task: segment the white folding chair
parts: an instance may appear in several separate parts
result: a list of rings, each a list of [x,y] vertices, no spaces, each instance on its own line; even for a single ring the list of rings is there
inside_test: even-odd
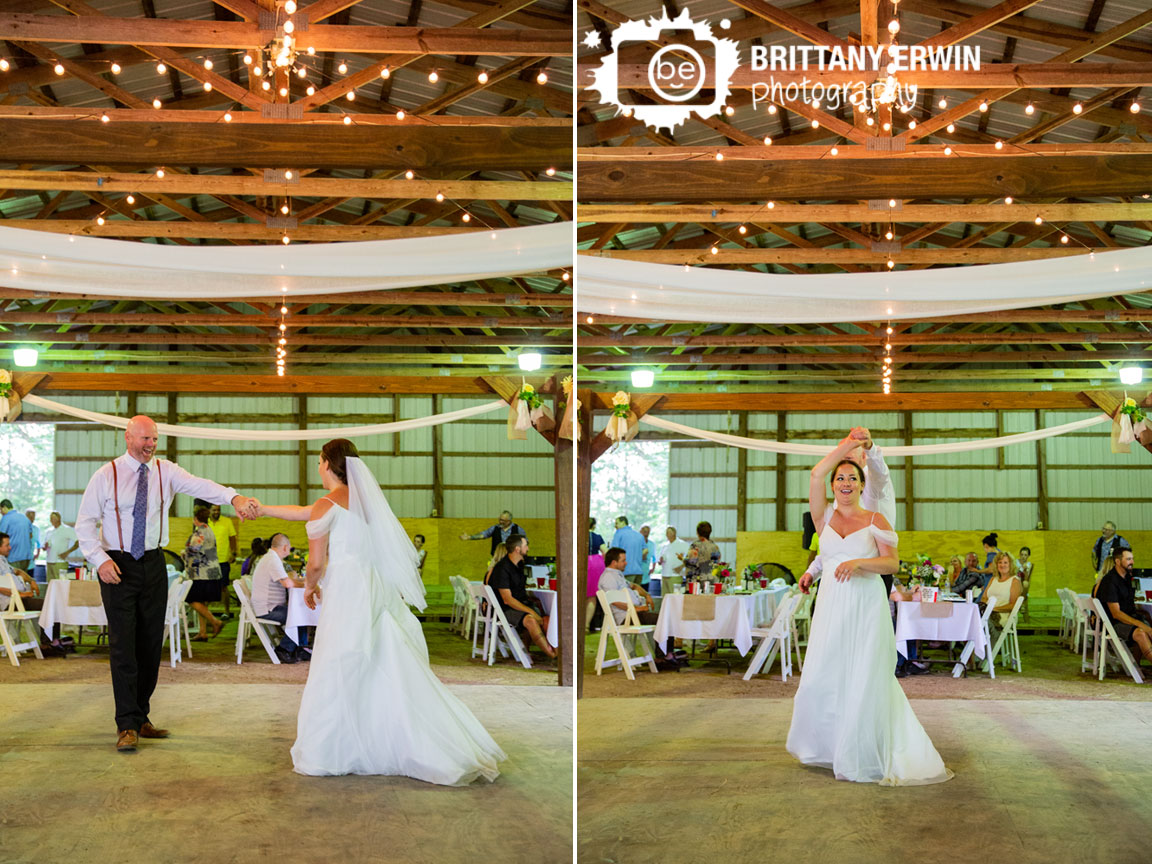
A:
[[[1092,597],[1074,594],[1073,599],[1075,601],[1081,640],[1076,644],[1081,654],[1081,672],[1090,672],[1097,675],[1100,668],[1099,658],[1102,629],[1099,617],[1095,613]],[[1092,660],[1087,659],[1090,641],[1092,645]]]
[[[468,613],[473,619],[471,630],[472,644],[471,658],[479,656],[487,660],[489,645],[489,635],[491,630],[492,612],[489,604],[485,606],[485,586],[481,583],[466,581],[466,586],[469,592],[470,606]],[[483,640],[478,647],[479,638],[483,629]]]
[[[629,680],[635,680],[633,666],[647,664],[651,672],[658,673],[654,657],[655,650],[652,636],[656,625],[644,625],[639,622],[638,615],[627,590],[619,589],[610,591],[598,590],[596,595],[604,614],[597,651],[595,670],[597,675],[601,675],[603,669],[620,665]],[[646,653],[642,656],[632,656],[626,645],[626,637],[635,644],[638,639]],[[626,603],[625,617],[623,623],[617,624],[612,603]],[[616,645],[617,658],[605,659],[608,639]]]
[[[7,586],[12,591],[7,611],[0,612],[0,638],[11,664],[18,667],[20,664],[18,656],[19,652],[31,649],[39,660],[44,658],[40,646],[37,620],[40,615],[40,611],[27,611],[12,574],[6,574]],[[22,631],[26,629],[30,636],[29,641],[14,641],[12,634],[7,627],[10,621],[16,621],[15,640],[20,640]]]
[[[770,670],[779,651],[781,660],[781,680],[786,681],[792,674],[791,654],[792,641],[795,637],[793,618],[804,594],[790,594],[782,602],[770,626],[766,628],[752,628],[752,635],[761,639],[744,676],[744,680],[750,680],[763,669]]]
[[[189,657],[193,656],[187,624],[185,601],[192,585],[191,580],[178,580],[170,584],[165,613],[165,632],[164,641],[168,642],[170,650],[170,664],[173,669],[183,658],[180,640],[183,633]]]
[[[992,647],[988,622],[991,615],[994,611],[995,603],[988,603],[980,620],[980,625],[985,641],[986,656],[990,656]],[[974,652],[974,646],[970,641],[964,648],[960,657],[953,668],[952,678],[958,678],[964,674],[967,664]],[[988,668],[990,678],[995,678],[994,664]]]
[[[463,622],[464,612],[467,607],[467,599],[468,593],[465,587],[461,583],[464,581],[460,575],[456,575],[449,578],[450,584],[453,589],[453,600],[452,613],[450,627],[451,630],[460,630]]]
[[[503,642],[524,668],[532,668],[532,662],[527,650],[515,629],[510,626],[491,586],[482,585],[490,608],[489,624],[485,631],[488,644],[488,665],[493,665],[495,658],[495,651]],[[501,647],[501,653],[507,657],[507,653]]]
[[[236,657],[238,665],[242,664],[244,651],[249,637],[248,627],[255,632],[273,664],[280,665],[281,661],[276,655],[273,645],[265,627],[281,627],[280,623],[271,619],[259,618],[254,612],[248,586],[241,580],[237,580],[233,582],[241,608],[238,626],[236,649]]]
[[[818,583],[814,583],[810,588],[808,594],[799,594],[800,600],[793,615],[793,638],[798,661],[798,667],[802,672],[802,663],[801,648],[807,648],[811,622],[811,613]]]
[[[1108,659],[1108,648],[1110,644],[1127,673],[1131,676],[1136,683],[1143,683],[1144,679],[1137,662],[1133,657],[1127,646],[1118,636],[1102,604],[1098,598],[1091,598],[1097,618],[1103,628],[1103,637],[1100,641],[1098,680],[1103,680]]]
[[[464,606],[462,610],[460,622],[460,633],[466,638],[472,638],[479,621],[479,608],[476,596],[472,593],[469,580],[462,577],[458,577],[463,595]]]
[[[1017,621],[1024,599],[1022,594],[1017,600],[1010,611],[995,645],[990,650],[984,661],[984,669],[994,677],[993,671],[996,657],[1002,655],[1002,665],[1014,668],[1018,673],[1022,671],[1017,630]]]
[[[1059,588],[1056,593],[1061,603],[1061,614],[1060,627],[1057,642],[1058,645],[1067,645],[1071,637],[1071,632],[1075,618],[1069,597],[1067,589],[1063,588]]]

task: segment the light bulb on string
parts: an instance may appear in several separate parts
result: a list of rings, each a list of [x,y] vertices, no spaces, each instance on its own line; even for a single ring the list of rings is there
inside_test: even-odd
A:
[[[341,74],[346,74],[348,70],[348,67],[346,63],[342,61],[338,67],[338,72]]]
[[[1029,102],[1025,108],[1025,113],[1030,116],[1035,113],[1035,109],[1033,103]]]
[[[1010,205],[1012,204],[1014,200],[1012,196],[1006,196],[1004,200],[1005,205]]]
[[[153,108],[159,110],[162,106],[162,101],[158,98],[154,98],[152,104]]]
[[[745,225],[741,224],[738,228],[738,232],[742,235],[744,235],[747,233],[747,229]]]
[[[96,222],[99,226],[103,226],[105,224],[105,220],[103,216],[101,215],[97,217]]]
[[[107,123],[110,121],[110,117],[106,113],[102,113],[100,119],[102,123]]]
[[[286,216],[290,213],[290,209],[289,205],[285,202],[280,209],[282,214]]]
[[[952,154],[953,150],[950,146],[946,146],[944,150],[944,154],[947,156]]]
[[[408,169],[405,173],[405,178],[409,180],[413,180],[415,176],[414,171]]]
[[[131,205],[135,203],[135,197],[131,193],[126,196],[125,200],[127,204]]]
[[[835,156],[837,156],[839,152],[838,147],[834,146],[833,146],[830,151],[830,155]]]
[[[391,75],[391,71],[389,66],[384,66],[380,71],[380,77],[383,79],[389,79]]]
[[[111,70],[112,74],[117,75],[123,70],[119,63],[113,62],[111,65]]]
[[[477,76],[477,81],[481,84],[485,84],[489,81],[489,76],[487,72],[482,70]]]
[[[160,75],[164,75],[167,71],[167,67],[163,62],[159,62],[156,66],[156,72]]]
[[[441,203],[446,199],[442,192],[437,192],[435,198],[438,203]]]
[[[290,34],[294,32],[295,27],[294,23],[291,19],[287,19],[283,25],[283,29],[285,33]]]
[[[396,116],[397,120],[403,121],[406,117],[406,113],[402,108],[396,112]]]
[[[1139,114],[1141,111],[1141,107],[1138,101],[1133,101],[1129,107],[1129,111],[1133,114]]]
[[[307,69],[302,66],[297,69],[297,74],[299,78],[303,79],[307,77]]]
[[[771,115],[775,115],[777,112],[777,106],[774,104],[770,104],[768,107],[768,113]]]
[[[731,106],[725,106],[725,109],[724,109],[726,116],[730,117],[734,115],[735,109]]]
[[[468,212],[464,212],[461,217],[463,222],[467,223],[471,221],[471,216]]]
[[[723,153],[721,151],[717,151],[714,155],[715,161],[723,161],[724,157]]]
[[[886,239],[889,241],[893,240],[894,236],[894,234],[892,230],[888,230],[885,235]]]
[[[203,66],[205,70],[211,71],[214,65],[212,59],[205,59],[203,62]]]
[[[213,84],[210,82],[203,82],[203,90],[206,92],[211,92],[213,89]],[[285,93],[281,95],[286,95]]]
[[[543,85],[547,83],[548,79],[546,72],[542,70],[536,77],[536,81],[539,85]]]
[[[163,168],[158,168],[154,175],[159,179],[163,179],[165,175],[165,172]]]
[[[251,66],[253,62],[253,57],[247,53],[243,56],[242,60],[245,65]]]
[[[938,107],[941,109],[946,109],[948,103],[946,97],[941,97],[938,103]]]
[[[713,255],[718,255],[719,250],[717,246],[712,246],[709,252]]]
[[[262,89],[268,92],[271,88],[271,85],[269,81],[266,80],[262,82]]]
[[[355,100],[355,90],[350,90],[344,95],[347,101],[351,102]]]
[[[988,104],[986,100],[982,100],[979,105],[979,111],[982,113],[986,113],[989,108]]]
[[[1039,226],[1043,224],[1043,218],[1039,215],[1037,215],[1034,219],[1034,223]]]
[[[1001,140],[997,140],[994,145],[996,150],[1002,150],[1004,146],[1004,142]]]
[[[548,167],[545,172],[547,176],[555,176],[557,170],[553,167]]]
[[[1062,244],[1066,244],[1070,241],[1068,240],[1070,239],[1068,235],[1065,234],[1061,236],[1060,241]]]
[[[1083,112],[1083,106],[1079,101],[1074,105],[1072,110],[1074,114],[1078,115]]]
[[[438,71],[434,69],[428,74],[428,81],[431,83],[437,83],[439,79]]]
[[[293,0],[287,0],[284,7],[286,13],[290,15],[295,13],[297,10],[297,3]]]
[[[282,245],[289,245],[291,241],[288,235],[284,234],[281,239]]]
[[[917,121],[913,119],[909,123],[909,128],[910,130],[914,130],[917,126]]]
[[[570,280],[571,276],[570,275],[566,270],[562,274],[562,280],[566,282]]]
[[[344,125],[351,125],[352,119],[350,115],[345,114],[342,121]]]
[[[316,91],[315,87],[310,85],[306,89],[306,95],[310,96],[314,95]]]
[[[950,134],[954,133],[956,129],[955,124],[949,123],[946,127],[946,131]]]

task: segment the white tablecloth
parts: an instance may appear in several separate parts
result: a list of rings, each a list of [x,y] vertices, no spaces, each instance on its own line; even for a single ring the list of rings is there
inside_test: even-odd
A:
[[[751,629],[755,626],[764,626],[771,622],[777,603],[777,593],[765,590],[749,595],[716,595],[715,618],[709,621],[683,621],[684,594],[664,595],[654,636],[657,644],[662,644],[669,638],[694,639],[732,639],[742,656],[748,653],[752,645]]]
[[[91,626],[107,626],[107,617],[103,606],[68,606],[68,597],[70,586],[77,580],[55,579],[47,583],[42,610],[38,620],[41,627],[46,633],[51,633],[55,624]]]
[[[551,590],[532,588],[531,592],[539,601],[544,613],[549,619],[546,637],[549,644],[553,647],[558,646],[558,628],[557,624],[558,616],[552,614],[557,592]]]
[[[527,565],[529,585],[536,584],[535,580],[539,577],[545,578],[545,585],[549,577],[549,569],[547,565]]]
[[[318,601],[316,610],[309,609],[304,600],[305,588],[288,587],[288,609],[286,618],[285,629],[291,639],[295,640],[296,632],[294,628],[318,625],[320,616],[321,605]]]
[[[983,658],[988,650],[980,622],[980,611],[976,603],[942,601],[935,603],[923,603],[916,601],[901,601],[897,603],[896,644],[898,652],[907,657],[907,640],[948,641],[971,643],[977,656]]]

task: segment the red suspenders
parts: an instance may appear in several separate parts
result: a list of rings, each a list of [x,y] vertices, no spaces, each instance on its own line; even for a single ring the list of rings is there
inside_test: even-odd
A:
[[[110,462],[113,472],[113,483],[114,501],[119,541],[121,551],[129,551],[124,548],[121,517],[118,499],[118,475],[114,459]],[[163,538],[164,518],[164,503],[162,474],[160,461],[158,459],[157,464],[157,468],[160,492],[160,508],[161,528],[160,537]]]

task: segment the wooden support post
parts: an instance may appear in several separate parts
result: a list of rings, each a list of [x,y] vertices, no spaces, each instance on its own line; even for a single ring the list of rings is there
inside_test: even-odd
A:
[[[443,481],[443,438],[442,425],[438,424],[432,427],[432,481],[433,509],[437,516],[442,518],[444,514]],[[433,414],[441,414],[442,406],[442,397],[436,393],[433,397]]]
[[[309,504],[308,487],[309,470],[308,447],[308,442],[301,439],[298,443],[297,453],[298,461],[298,505],[303,506]],[[299,395],[297,399],[297,427],[302,430],[307,428],[308,420],[307,395]]]
[[[1003,410],[997,410],[995,414],[996,421],[995,432],[995,437],[1002,437],[1004,433],[1003,424]],[[1004,470],[1006,466],[1004,451],[1004,447],[996,448],[997,460],[997,470]]]
[[[1039,530],[1050,530],[1047,483],[1046,444],[1044,439],[1036,440],[1037,490],[1038,512],[1037,520],[1039,524],[1035,527]],[[1038,430],[1043,428],[1042,410],[1035,410],[1035,428]]]
[[[127,403],[127,417],[130,418],[137,416],[138,412],[138,395],[135,391],[128,394]]]
[[[401,454],[401,435],[395,432],[392,436],[392,455],[398,459]],[[392,395],[392,413],[391,420],[394,422],[399,420],[400,406],[400,395]]]
[[[577,655],[575,633],[575,604],[578,569],[573,558],[573,489],[574,469],[573,441],[557,435],[555,443],[554,477],[555,499],[557,598],[553,614],[558,614],[558,685],[573,686],[574,659]],[[554,415],[558,418],[563,416],[560,404],[563,398],[562,389],[557,385],[554,403]]]
[[[581,699],[584,673],[584,653],[585,637],[584,616],[587,573],[586,566],[589,554],[589,532],[592,455],[592,391],[580,390],[577,396],[581,404],[578,421],[580,428],[576,459],[575,558],[579,565],[575,569],[577,577],[573,585],[577,618],[574,629],[576,637],[573,655],[576,697]]]
[[[178,395],[170,391],[167,395],[167,423],[171,425],[178,425],[178,412],[177,407]],[[166,458],[172,462],[177,462],[178,452],[178,437],[169,435],[166,439]],[[176,516],[176,506],[175,495],[169,505],[169,516]]]
[[[775,530],[779,532],[786,531],[787,475],[786,455],[778,452],[775,459],[776,489],[776,507]],[[787,437],[786,426],[787,413],[783,412],[776,412],[777,423],[776,440],[780,442],[785,442]]]
[[[748,451],[744,448],[738,448],[737,485],[737,532],[747,531],[747,508],[746,504],[747,494]],[[748,437],[748,413],[741,410],[738,414],[738,436],[743,437]]]
[[[905,504],[905,513],[904,524],[901,530],[908,531],[915,530],[914,503],[914,474],[913,457],[906,455],[904,464],[905,486],[904,492]],[[902,417],[905,446],[912,446],[913,442],[912,423],[912,411],[903,411]]]

